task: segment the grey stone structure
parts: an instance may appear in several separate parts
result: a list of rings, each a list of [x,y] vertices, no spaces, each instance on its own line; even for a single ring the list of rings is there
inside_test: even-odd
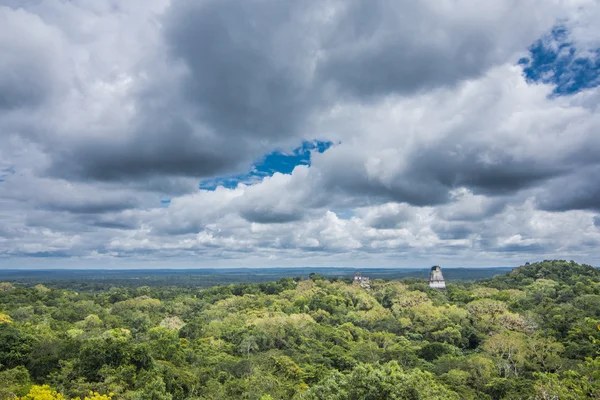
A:
[[[429,279],[429,285],[431,288],[438,289],[445,289],[446,287],[445,281],[440,266],[433,266],[431,269]]]
[[[367,277],[361,276],[360,270],[355,273],[353,284],[361,287],[365,289],[370,289],[370,281],[369,277]]]

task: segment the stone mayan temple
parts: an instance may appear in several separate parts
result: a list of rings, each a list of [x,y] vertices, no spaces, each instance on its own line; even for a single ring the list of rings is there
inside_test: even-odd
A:
[[[440,266],[433,266],[431,269],[429,279],[429,285],[431,288],[438,289],[445,289],[446,287],[445,281]]]
[[[355,273],[354,280],[353,284],[361,287],[365,289],[370,289],[370,281],[369,277],[361,276],[360,272],[358,271]]]

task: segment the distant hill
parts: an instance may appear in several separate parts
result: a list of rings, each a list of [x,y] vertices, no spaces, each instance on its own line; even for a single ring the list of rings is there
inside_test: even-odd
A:
[[[578,264],[573,261],[557,260],[545,260],[543,261],[524,265],[514,269],[507,274],[494,277],[486,282],[487,285],[499,288],[518,287],[523,287],[529,285],[538,279],[546,279],[569,285],[588,280],[595,283],[600,282],[600,269],[587,264]]]
[[[313,267],[301,268],[255,268],[189,269],[184,270],[168,269],[134,270],[0,270],[0,281],[20,282],[26,284],[33,284],[50,282],[55,286],[67,285],[73,287],[72,283],[78,283],[78,287],[85,288],[88,284],[98,287],[114,285],[138,286],[157,286],[206,287],[239,283],[260,283],[274,281],[287,277],[301,277],[305,279],[313,272],[329,279],[348,279],[352,278],[357,269],[348,267]],[[514,268],[504,267],[494,267],[492,268],[443,268],[443,272],[447,281],[465,281],[489,278],[509,272]],[[363,275],[375,279],[384,279],[389,280],[409,278],[417,278],[428,279],[429,267],[423,268],[370,268],[362,270]]]

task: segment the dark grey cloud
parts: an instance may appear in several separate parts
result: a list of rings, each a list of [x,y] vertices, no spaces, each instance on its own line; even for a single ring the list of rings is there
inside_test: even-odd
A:
[[[570,175],[553,180],[547,185],[542,188],[536,199],[539,208],[548,211],[587,210],[591,210],[600,211],[600,166],[592,166],[575,171]]]
[[[492,252],[507,253],[541,253],[550,250],[549,246],[544,245],[538,242],[532,241],[530,237],[522,237],[519,235],[518,240],[505,242],[498,237],[498,232],[488,229],[484,229],[484,234],[474,241],[475,245],[480,249]],[[480,229],[484,228],[478,225],[476,233],[481,234]]]
[[[508,244],[496,247],[491,249],[492,251],[514,253],[542,253],[548,250],[547,247],[537,243],[528,244],[516,243]]]
[[[465,239],[467,238],[476,231],[475,227],[471,225],[463,223],[450,223],[440,222],[433,225],[433,230],[438,236],[441,240],[454,240]]]
[[[69,251],[60,250],[58,251],[51,251],[29,252],[18,252],[12,255],[18,257],[46,258],[67,258],[72,257],[73,254]]]
[[[406,219],[402,218],[391,218],[387,216],[385,217],[381,217],[375,218],[370,222],[370,226],[376,229],[398,229],[402,228]]]
[[[37,78],[33,81],[29,78],[39,76],[39,72],[35,72],[35,68],[25,67],[31,71],[26,71],[12,67],[0,69],[0,110],[11,110],[19,108],[35,107],[39,105],[48,97],[51,87],[44,81]],[[20,71],[18,74],[13,73],[14,69]]]
[[[76,222],[82,224],[100,228],[129,231],[140,228],[141,221],[140,220],[139,212],[127,211],[122,212],[104,213],[100,213],[92,215],[84,214],[73,215]]]
[[[230,171],[241,164],[248,164],[250,160],[244,152],[248,148],[242,143],[229,143],[226,137],[220,137],[203,129],[194,127],[181,116],[171,116],[166,109],[164,114],[150,114],[157,119],[145,121],[130,138],[120,141],[99,139],[82,141],[57,152],[49,173],[55,176],[65,176],[71,179],[91,179],[101,181],[122,181],[135,180],[154,181],[154,188],[171,193],[181,192],[182,187],[174,183],[159,181],[153,178],[162,176],[173,177],[188,176],[203,177]]]
[[[335,191],[339,189],[347,196],[354,198],[354,205],[359,206],[365,206],[371,203],[378,203],[390,201],[403,202],[416,206],[422,206],[439,205],[447,203],[450,199],[448,188],[443,186],[436,182],[431,182],[414,180],[400,176],[391,184],[368,178],[364,176],[348,176],[332,175],[328,187]],[[342,196],[339,192],[337,196]]]
[[[260,138],[276,138],[293,134],[302,123],[308,111],[319,99],[312,94],[310,65],[311,49],[311,32],[302,30],[312,25],[301,21],[303,14],[313,6],[314,2],[293,3],[270,0],[232,1],[206,1],[174,0],[165,18],[165,38],[174,57],[184,61],[189,70],[184,80],[184,94],[187,100],[196,106],[201,119],[208,122],[219,134],[235,136],[254,136]]]
[[[356,154],[357,148],[338,148],[330,150],[314,165],[321,170],[323,190],[330,192],[341,191],[347,196],[367,196],[375,200],[404,202],[417,206],[434,206],[448,203],[451,199],[450,190],[465,187],[469,188],[476,194],[491,196],[508,196],[528,188],[534,187],[547,180],[564,174],[570,169],[552,162],[544,163],[534,160],[514,160],[511,156],[499,154],[493,163],[483,161],[480,156],[486,152],[484,148],[456,151],[451,147],[441,144],[412,153],[407,156],[405,169],[396,172],[387,170],[381,172],[393,177],[374,176],[367,169],[368,148],[361,154]],[[500,212],[504,203],[500,200],[490,205],[489,214]]]
[[[113,221],[97,221],[92,223],[93,226],[100,228],[112,229],[123,230],[131,230],[136,228],[138,226],[130,224],[121,222]]]
[[[600,215],[599,217],[598,215],[594,217],[594,225],[598,228],[600,229]]]
[[[41,179],[26,173],[16,173],[8,176],[6,181],[1,183],[0,190],[0,198],[8,199],[17,204],[26,204],[35,209],[53,211],[58,213],[65,212],[73,214],[92,214],[115,213],[124,210],[137,208],[146,206],[153,203],[159,204],[159,197],[153,193],[145,193],[138,190],[127,189],[118,185],[105,185],[71,182],[66,180],[50,179]]]
[[[534,186],[540,182],[565,173],[568,169],[564,166],[551,163],[541,163],[537,160],[515,160],[513,156],[507,154],[507,149],[493,149],[493,162],[482,160],[482,155],[490,153],[490,149],[480,146],[457,150],[449,139],[446,143],[439,143],[434,146],[415,153],[410,156],[410,168],[405,174],[425,182],[436,182],[447,188],[469,187],[476,193],[495,195],[512,194],[522,189]]]
[[[387,206],[384,206],[373,209],[369,214],[368,210],[364,218],[367,225],[373,228],[385,230],[386,229],[400,229],[409,225],[414,220],[414,210],[405,205],[388,204]]]
[[[492,37],[481,33],[481,27],[464,23],[461,27],[440,19],[425,2],[380,0],[368,1],[347,1],[343,10],[323,43],[325,57],[318,67],[319,79],[335,82],[340,90],[360,98],[393,93],[408,94],[415,91],[445,85],[451,85],[464,78],[477,76],[488,68],[496,56]]]
[[[64,202],[52,201],[43,205],[44,208],[53,211],[65,211],[76,214],[96,214],[116,212],[134,208],[139,205],[138,200],[125,198],[121,199],[84,199],[76,201],[62,201]]]
[[[0,237],[7,238],[14,236],[14,232],[7,228],[8,227],[0,226]]]
[[[21,9],[2,8],[0,4],[0,26],[4,27],[0,31],[0,49],[2,53],[2,62],[0,62],[0,112],[21,109],[29,109],[39,106],[49,99],[59,88],[64,78],[61,69],[66,67],[60,63],[61,54],[60,39],[58,31],[48,26],[37,16],[27,13]]]
[[[452,204],[438,212],[444,220],[449,221],[468,222],[485,220],[503,211],[506,206],[508,201],[506,197],[493,197],[491,198],[485,197],[483,204],[467,204],[460,209],[455,209]]]
[[[287,210],[278,210],[268,207],[253,207],[250,205],[240,212],[240,216],[249,222],[253,222],[266,224],[279,223],[285,223],[299,221],[303,219],[305,214],[304,210],[293,209]]]
[[[335,195],[335,198],[342,197],[354,197],[358,205],[367,205],[370,200],[377,203],[389,201],[405,202],[414,205],[429,205],[446,203],[449,199],[448,188],[438,181],[424,180],[398,174],[392,179],[383,180],[381,176],[373,176],[368,170],[365,154],[357,154],[357,149],[346,146],[340,146],[331,149],[313,163],[313,168],[320,170],[319,182],[322,191]]]
[[[190,216],[190,218],[184,219],[178,219],[175,221],[160,221],[154,224],[153,230],[160,235],[181,235],[196,234],[206,229],[207,222],[205,221],[210,219],[208,218],[194,218],[194,216]]]

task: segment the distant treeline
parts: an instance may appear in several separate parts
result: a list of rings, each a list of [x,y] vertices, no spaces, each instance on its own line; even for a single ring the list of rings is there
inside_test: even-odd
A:
[[[68,288],[105,290],[113,286],[168,286],[191,287],[208,287],[241,283],[263,283],[289,277],[295,277],[306,279],[313,273],[335,280],[351,280],[356,270],[351,268],[225,268],[223,269],[189,269],[185,270],[169,269],[134,270],[0,270],[0,281],[16,283],[30,286],[49,283],[56,287]],[[469,281],[488,278],[507,273],[514,268],[504,267],[494,267],[492,268],[443,268],[444,276],[449,281]],[[370,268],[362,270],[363,275],[376,279],[393,280],[409,278],[427,279],[429,274],[429,268],[410,269],[400,268]]]

